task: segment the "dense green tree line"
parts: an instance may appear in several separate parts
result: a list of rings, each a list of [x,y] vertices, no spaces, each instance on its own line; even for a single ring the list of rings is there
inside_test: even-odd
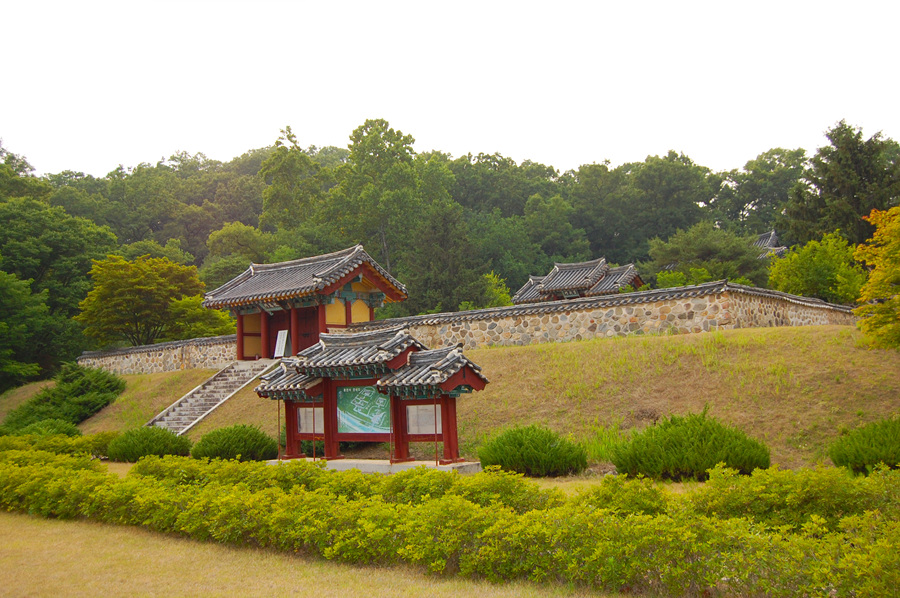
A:
[[[728,277],[767,286],[769,263],[747,248],[757,235],[776,228],[783,243],[803,245],[837,233],[852,247],[871,237],[874,227],[865,219],[873,209],[887,210],[900,202],[900,145],[878,133],[871,137],[842,121],[826,132],[827,143],[808,159],[804,150],[773,148],[731,171],[715,172],[676,152],[614,167],[597,161],[563,173],[551,166],[492,154],[453,156],[437,151],[416,153],[412,136],[374,118],[352,131],[347,148],[303,146],[288,126],[272,147],[251,150],[227,163],[181,152],[157,163],[115,168],[103,178],[70,171],[36,177],[26,159],[0,147],[0,264],[11,301],[0,322],[28,341],[13,343],[11,373],[50,370],[106,336],[85,337],[82,324],[73,319],[94,283],[89,275],[93,262],[114,254],[132,262],[143,256],[197,268],[207,289],[220,285],[254,262],[281,261],[340,249],[359,242],[410,289],[410,299],[381,315],[396,315],[492,305],[509,289],[516,290],[531,275],[546,274],[554,263],[602,257],[615,264],[636,263],[646,281],[664,269],[670,279],[692,281],[699,276]],[[14,310],[26,311],[43,324],[25,326]],[[19,299],[22,284],[29,286],[31,298]]]

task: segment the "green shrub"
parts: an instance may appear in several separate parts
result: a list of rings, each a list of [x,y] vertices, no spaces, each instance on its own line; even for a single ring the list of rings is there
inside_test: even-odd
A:
[[[854,430],[834,442],[829,449],[829,456],[836,465],[846,467],[857,473],[865,474],[871,471],[877,464],[882,463],[892,468],[900,467],[900,418],[896,418],[872,423]]]
[[[57,419],[77,424],[87,419],[115,400],[125,387],[124,381],[115,375],[100,369],[85,368],[74,364],[64,364],[60,372],[55,378],[56,384],[42,389],[36,396],[9,412],[3,423],[8,432],[14,432],[34,423],[49,419]]]
[[[683,416],[673,415],[634,435],[630,440],[616,446],[612,449],[611,460],[619,472],[634,475],[641,474],[652,478],[677,480],[688,479],[705,480],[708,476],[707,471],[721,463],[746,475],[758,468],[768,468],[770,464],[769,449],[760,442],[749,437],[741,431],[727,426],[708,416],[705,408],[702,413]]]
[[[40,436],[63,435],[71,437],[80,436],[83,434],[74,423],[58,419],[46,419],[28,425],[16,431],[16,435],[36,435]]]
[[[274,459],[278,457],[278,452],[275,440],[269,437],[257,427],[244,424],[238,424],[232,426],[216,429],[204,435],[191,449],[191,456],[195,458],[206,458],[237,459],[241,461],[257,461]]]
[[[842,517],[876,510],[896,518],[900,515],[900,470],[877,469],[870,477],[854,479],[847,469],[828,467],[795,470],[757,469],[749,476],[742,476],[733,470],[718,466],[711,470],[708,482],[684,495],[684,499],[697,514],[721,519],[746,518],[772,527],[783,526],[799,529],[815,517],[828,529],[833,531]]]
[[[162,428],[154,427],[142,427],[127,431],[108,443],[108,456],[112,461],[135,462],[142,457],[150,455],[162,456],[167,455],[176,455],[187,456],[190,452],[191,444],[188,438],[176,436],[173,432]]]
[[[667,501],[665,493],[650,480],[641,476],[633,479],[625,475],[608,475],[603,478],[600,485],[578,495],[573,499],[574,503],[600,509],[607,509],[624,515],[633,514],[647,514],[652,515],[664,513],[667,507]]]
[[[107,457],[107,448],[110,441],[118,436],[118,432],[102,432],[93,435],[72,437],[61,435],[11,435],[0,437],[0,451],[9,450],[34,450],[45,451],[57,454],[65,454],[72,455],[81,453],[91,455],[95,457]]]
[[[534,425],[525,427],[516,427],[504,431],[481,447],[478,452],[479,458],[484,466],[497,465],[506,470],[518,472],[528,476],[541,476],[552,477],[579,473],[587,467],[586,451],[578,444],[568,441],[549,429]]]

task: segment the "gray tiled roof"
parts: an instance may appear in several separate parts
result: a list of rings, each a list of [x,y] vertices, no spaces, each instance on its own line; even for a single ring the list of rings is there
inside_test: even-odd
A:
[[[633,264],[610,268],[603,257],[592,261],[567,264],[556,264],[549,274],[543,277],[531,276],[528,282],[513,295],[512,301],[515,305],[541,302],[555,299],[562,295],[593,296],[615,293],[639,280],[639,276]]]
[[[753,245],[764,250],[760,255],[758,259],[763,259],[771,256],[782,257],[787,250],[787,247],[783,246],[779,246],[776,232],[774,229],[768,232],[760,234]]]
[[[481,368],[464,356],[460,346],[415,352],[410,355],[408,363],[380,380],[377,384],[378,388],[390,389],[405,387],[437,386],[443,383],[466,366],[470,367],[479,378],[487,384],[487,379],[481,372]]]
[[[203,305],[212,308],[257,303],[270,303],[289,298],[313,294],[338,281],[364,263],[368,264],[403,295],[407,295],[406,287],[387,272],[365,251],[361,244],[350,248],[329,254],[270,264],[251,264],[247,270],[224,285],[206,294]]]
[[[320,334],[318,343],[301,351],[297,356],[297,366],[299,370],[313,373],[320,368],[333,368],[375,365],[381,365],[397,356],[409,347],[425,349],[424,345],[412,337],[404,326],[394,326],[373,331],[348,334]]]
[[[277,399],[306,397],[306,391],[321,383],[323,371],[333,376],[336,370],[346,373],[358,373],[366,366],[381,366],[377,369],[365,371],[374,376],[383,376],[376,384],[381,389],[428,389],[439,394],[444,391],[436,388],[467,366],[486,384],[488,379],[481,373],[481,368],[464,356],[459,346],[444,349],[428,350],[408,333],[405,327],[390,327],[382,330],[349,334],[324,334],[320,336],[320,343],[303,351],[295,358],[284,358],[276,369],[260,377],[261,383],[254,390],[259,396]],[[414,350],[405,364],[392,371],[383,366],[411,346]]]
[[[595,285],[585,292],[584,296],[594,296],[615,293],[619,293],[621,289],[633,283],[638,277],[637,271],[633,264],[627,264],[614,268],[610,268],[605,276],[598,281]]]
[[[574,310],[615,307],[650,302],[697,297],[728,292],[767,297],[777,297],[796,304],[818,306],[851,314],[853,308],[829,303],[815,298],[798,296],[771,290],[731,283],[726,280],[720,280],[697,285],[587,297],[467,311],[430,314],[351,324],[347,330],[373,330],[381,327],[398,326],[436,325],[478,321],[507,317],[566,312]]]
[[[256,387],[255,391],[260,396],[269,396],[292,392],[301,393],[321,382],[321,378],[298,373],[296,367],[297,361],[293,358],[285,358],[280,362],[279,367],[259,377],[262,383]]]
[[[556,263],[551,271],[543,280],[540,285],[542,293],[558,293],[569,291],[587,290],[593,286],[605,275],[609,268],[604,257],[586,262],[562,264]]]
[[[539,302],[544,300],[540,293],[540,284],[544,277],[542,276],[530,276],[528,282],[513,295],[512,300],[513,304],[518,304],[535,302]]]

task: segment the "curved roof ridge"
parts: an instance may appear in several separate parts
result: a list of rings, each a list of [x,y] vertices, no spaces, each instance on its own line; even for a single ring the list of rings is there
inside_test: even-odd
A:
[[[334,252],[315,256],[310,256],[287,261],[265,264],[251,263],[250,268],[254,271],[264,271],[290,267],[310,263],[350,257],[361,250],[365,251],[361,243],[355,246]]]

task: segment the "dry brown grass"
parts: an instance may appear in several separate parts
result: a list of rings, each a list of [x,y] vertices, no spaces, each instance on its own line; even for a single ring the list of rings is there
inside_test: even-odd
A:
[[[10,411],[14,409],[33,397],[44,388],[55,383],[52,381],[46,380],[27,384],[7,391],[0,396],[0,422],[2,422]]]
[[[583,594],[563,587],[549,587],[518,583],[494,585],[483,582],[425,575],[408,568],[380,568],[343,565],[260,550],[235,548],[161,535],[135,528],[111,526],[88,522],[38,519],[25,515],[0,512],[0,596],[268,596],[307,595],[319,597],[370,596],[382,597],[454,596],[484,598],[523,596],[578,596]]]
[[[634,337],[467,351],[491,381],[485,391],[463,396],[459,402],[460,441],[464,456],[475,458],[478,445],[496,429],[515,424],[540,423],[579,439],[589,438],[595,426],[617,424],[625,430],[643,427],[663,416],[701,411],[708,404],[710,414],[766,442],[772,449],[773,462],[791,468],[826,460],[827,446],[844,431],[900,412],[900,352],[867,349],[858,331],[850,327],[830,326],[734,330],[700,335]],[[124,423],[142,424],[212,372],[200,372],[188,382],[189,372],[128,377],[129,388],[121,399],[81,427],[87,432],[130,427]],[[275,402],[256,397],[251,383],[187,434],[194,442],[211,429],[248,422],[275,436],[278,419]],[[178,382],[169,378],[181,377],[181,388],[165,393],[165,388]],[[431,447],[417,447],[423,455],[430,454]]]
[[[213,375],[216,370],[181,370],[183,371],[138,375],[125,375],[126,389],[114,402],[102,410],[96,415],[82,423],[79,427],[86,435],[103,431],[122,431],[141,426],[185,394]]]
[[[469,455],[486,434],[505,425],[539,423],[581,439],[589,436],[593,426],[619,424],[625,429],[640,428],[665,415],[699,411],[708,404],[710,414],[765,441],[772,449],[772,461],[786,467],[809,465],[826,458],[827,445],[844,431],[900,411],[900,352],[867,349],[862,343],[859,331],[849,327],[831,326],[736,330],[696,335],[618,338],[523,347],[482,349],[467,352],[491,380],[485,391],[461,398],[459,409],[461,442]]]

